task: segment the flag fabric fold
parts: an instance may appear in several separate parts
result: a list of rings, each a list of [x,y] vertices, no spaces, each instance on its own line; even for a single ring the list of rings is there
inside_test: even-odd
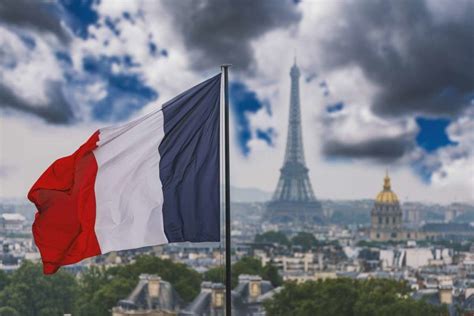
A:
[[[55,273],[61,266],[78,262],[83,259],[108,252],[176,242],[220,241],[220,147],[219,140],[221,75],[216,75],[167,102],[162,108],[127,124],[99,129],[73,154],[55,161],[41,176],[28,193],[28,198],[36,205],[37,211],[32,229],[35,242],[41,254],[45,274]]]

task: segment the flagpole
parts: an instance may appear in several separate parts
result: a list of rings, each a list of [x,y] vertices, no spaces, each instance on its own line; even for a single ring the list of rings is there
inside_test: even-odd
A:
[[[231,301],[231,293],[232,289],[231,284],[232,279],[231,268],[231,236],[230,191],[230,169],[229,146],[229,108],[228,85],[228,70],[231,65],[229,64],[224,64],[220,66],[223,74],[224,84],[224,142],[225,150],[224,154],[225,168],[225,255],[225,271],[226,307],[226,316],[231,316],[232,310]]]

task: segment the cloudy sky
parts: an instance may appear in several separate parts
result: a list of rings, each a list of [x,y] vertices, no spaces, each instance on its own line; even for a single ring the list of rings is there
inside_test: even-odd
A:
[[[57,158],[71,153],[98,128],[135,118],[155,109],[171,97],[218,72],[221,63],[232,63],[230,88],[232,112],[232,185],[240,187],[253,187],[271,191],[275,188],[283,158],[287,125],[290,81],[289,70],[295,57],[302,73],[301,91],[305,153],[315,194],[320,198],[354,199],[374,197],[381,188],[385,168],[390,172],[394,189],[403,201],[429,201],[445,203],[474,200],[474,18],[474,2],[469,0],[445,1],[269,1],[232,1],[228,0],[186,1],[71,1],[32,2],[24,0],[8,0],[0,2],[0,198],[25,197],[29,188],[47,166]]]

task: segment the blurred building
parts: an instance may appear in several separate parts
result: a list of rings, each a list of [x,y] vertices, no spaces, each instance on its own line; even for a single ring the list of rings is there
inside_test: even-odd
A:
[[[445,222],[448,223],[452,222],[459,216],[463,214],[464,213],[460,210],[456,209],[450,209],[445,212]]]
[[[238,316],[264,316],[265,312],[262,304],[264,300],[271,298],[276,291],[269,281],[263,280],[261,277],[252,275],[240,275],[238,285],[232,292],[232,314]],[[184,310],[179,313],[180,316],[200,316],[204,315],[215,316],[225,316],[225,288],[223,284],[219,283],[203,282],[201,286],[201,292]]]
[[[26,219],[23,215],[16,213],[4,213],[0,215],[0,233],[9,233],[22,231],[25,225]]]
[[[373,240],[384,241],[401,238],[402,226],[402,212],[397,195],[391,190],[391,185],[390,178],[387,173],[384,179],[383,189],[376,197],[373,208],[371,212],[371,225],[370,238]]]
[[[407,226],[414,227],[416,228],[420,226],[421,222],[421,211],[417,208],[409,208],[411,209],[404,210],[404,221]]]
[[[201,291],[199,295],[183,310],[179,314],[183,316],[188,315],[194,315],[198,316],[202,315],[219,316],[225,316],[225,287],[222,283],[202,282],[201,287]]]
[[[422,232],[426,238],[434,239],[435,238],[441,238],[462,241],[467,237],[471,238],[474,237],[474,227],[468,223],[460,223],[450,222],[448,223],[427,223],[421,228]]]
[[[163,280],[157,275],[142,274],[140,275],[138,284],[128,297],[119,301],[117,306],[112,309],[112,316],[124,316],[128,315],[141,316],[160,316],[177,315],[183,304],[183,301],[179,295],[174,289],[170,283]]]

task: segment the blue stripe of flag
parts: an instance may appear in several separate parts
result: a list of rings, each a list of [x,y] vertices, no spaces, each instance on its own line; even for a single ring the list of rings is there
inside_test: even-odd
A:
[[[219,155],[220,151],[219,136],[220,101],[220,91],[221,75],[219,74],[181,94],[163,106],[165,136],[158,148],[160,156],[160,176],[164,199],[163,210],[164,228],[167,239],[171,242],[188,242],[220,241],[220,199],[219,182],[220,176]]]

